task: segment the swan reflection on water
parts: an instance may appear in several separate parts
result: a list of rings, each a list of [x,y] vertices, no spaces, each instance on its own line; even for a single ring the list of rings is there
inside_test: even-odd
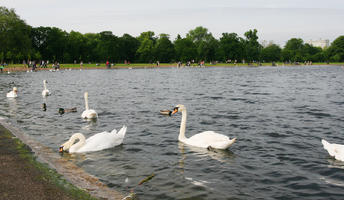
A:
[[[17,101],[16,98],[8,98],[8,101],[9,113],[11,117],[16,117],[18,109]]]
[[[220,150],[216,149],[212,150],[209,150],[202,148],[187,145],[181,142],[178,142],[178,148],[181,155],[181,159],[179,161],[179,171],[184,179],[196,186],[197,186],[205,187],[212,190],[214,188],[210,188],[207,184],[215,183],[212,181],[206,180],[202,180],[198,178],[191,176],[192,174],[191,172],[190,175],[186,175],[185,168],[185,161],[188,155],[190,156],[192,155],[197,156],[201,158],[205,158],[209,157],[222,163],[224,163],[235,158],[234,154],[231,151],[227,150]]]
[[[97,120],[97,118],[93,118],[95,119],[85,119],[82,121],[84,121],[87,123],[84,127],[83,125],[81,129],[86,130],[90,130],[98,125]]]
[[[210,150],[202,148],[192,146],[184,144],[183,142],[178,142],[178,148],[182,156],[181,162],[183,162],[186,157],[186,154],[194,153],[195,156],[202,157],[209,157],[220,162],[227,162],[235,158],[235,154],[229,150],[211,149]]]

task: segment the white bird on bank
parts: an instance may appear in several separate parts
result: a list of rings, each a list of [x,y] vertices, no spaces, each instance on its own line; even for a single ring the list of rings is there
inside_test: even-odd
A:
[[[89,109],[88,102],[88,92],[85,92],[84,95],[85,102],[85,106],[86,110],[82,113],[81,117],[85,119],[94,119],[98,118],[98,116],[96,111],[92,109]]]
[[[48,90],[46,85],[47,81],[45,80],[43,80],[44,90],[42,92],[42,96],[45,96],[43,97],[48,96],[50,95],[50,91]]]
[[[10,98],[15,98],[19,95],[17,95],[18,91],[16,87],[13,87],[13,90],[9,92],[8,92],[6,96]]]
[[[173,110],[172,115],[178,112],[182,112],[182,118],[180,127],[180,131],[179,135],[178,140],[186,144],[197,147],[204,148],[226,149],[233,144],[236,140],[236,138],[232,139],[224,135],[217,133],[213,131],[208,131],[202,132],[192,136],[193,137],[187,138],[185,135],[186,124],[187,112],[185,107],[186,106],[178,104]]]
[[[86,140],[84,135],[81,133],[77,133],[73,134],[69,140],[60,146],[59,150],[60,152],[67,151],[68,149],[69,153],[80,153],[87,152],[98,151],[114,147],[119,145],[122,144],[126,133],[127,127],[123,126],[118,133],[115,128],[112,132],[103,131],[105,132],[98,133],[90,137]],[[75,144],[76,140],[80,140],[77,143],[76,142]]]
[[[330,155],[331,156],[338,160],[343,161],[344,161],[344,145],[338,144],[332,144],[323,139],[321,141],[325,150],[327,150]]]

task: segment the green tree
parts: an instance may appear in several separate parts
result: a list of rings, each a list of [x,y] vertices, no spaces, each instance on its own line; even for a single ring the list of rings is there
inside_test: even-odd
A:
[[[197,53],[197,59],[199,60],[203,60],[210,61],[215,60],[216,56],[216,51],[218,47],[218,41],[214,38],[210,32],[208,32],[208,29],[201,26],[199,26],[192,30],[190,30],[186,36],[186,38],[192,41],[195,45]]]
[[[197,50],[195,45],[191,39],[187,38],[181,38],[179,34],[177,38],[174,42],[175,49],[176,53],[176,57],[177,61],[180,61],[185,62],[194,60],[197,56]]]
[[[324,61],[323,56],[323,50],[319,47],[315,47],[311,45],[306,43],[303,47],[303,60],[308,61],[317,62]]]
[[[175,51],[173,43],[170,41],[169,36],[168,34],[160,34],[155,46],[155,56],[156,60],[161,62],[166,63],[170,62],[174,59],[175,55]]]
[[[333,41],[331,45],[328,49],[328,56],[330,61],[339,62],[343,62],[344,60],[344,35],[342,36],[340,36]]]
[[[66,49],[64,53],[65,57],[64,62],[72,63],[75,60],[79,62],[82,61],[86,61],[85,59],[87,58],[86,51],[86,41],[84,37],[81,33],[73,31],[71,31],[67,36],[67,40]]]
[[[281,54],[282,50],[279,46],[275,44],[272,44],[262,49],[261,53],[261,57],[262,61],[267,62],[273,62],[280,61],[281,59]]]
[[[0,52],[4,53],[6,61],[12,61],[19,62],[26,57],[31,53],[31,39],[30,37],[31,27],[24,22],[24,21],[20,19],[18,15],[16,14],[14,9],[10,9],[10,10],[5,7],[0,7]]]
[[[218,51],[217,52],[217,58],[222,61],[233,60],[238,60],[236,61],[242,60],[243,56],[243,49],[244,49],[243,45],[241,41],[242,39],[235,33],[222,33],[222,37],[220,38]]]
[[[154,55],[154,47],[156,42],[156,38],[153,36],[155,35],[154,32],[150,31],[141,33],[138,38],[140,45],[136,53],[138,56],[140,62],[153,62],[155,56]]]
[[[131,62],[135,62],[137,60],[136,57],[136,53],[139,47],[140,43],[138,39],[128,34],[124,34],[123,36],[119,38],[120,40],[120,46],[121,52],[120,50],[121,59],[122,61],[126,60]]]
[[[245,53],[245,57],[248,62],[257,61],[259,60],[260,50],[261,52],[262,47],[259,43],[258,40],[257,31],[255,28],[254,30],[250,30],[246,32],[244,34],[246,38],[244,42]]]
[[[283,50],[282,51],[282,59],[285,61],[299,62],[304,61],[303,53],[304,47],[303,40],[299,38],[293,38],[289,40],[288,40]]]
[[[85,45],[85,49],[84,49],[86,57],[85,59],[86,61],[99,62],[101,61],[101,57],[100,54],[97,49],[98,45],[98,44],[100,41],[100,34],[96,33],[86,33],[85,35],[84,33]]]
[[[118,62],[120,57],[120,44],[119,40],[117,36],[113,35],[111,31],[104,31],[100,33],[99,44],[98,42],[97,51],[99,52],[101,60],[102,61],[104,62],[108,60],[112,62]]]

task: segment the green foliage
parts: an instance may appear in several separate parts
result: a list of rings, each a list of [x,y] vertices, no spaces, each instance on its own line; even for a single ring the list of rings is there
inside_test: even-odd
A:
[[[150,31],[146,32],[143,32],[138,38],[139,42],[140,40],[140,45],[136,52],[139,58],[139,61],[142,62],[150,63],[153,62],[155,56],[154,55],[154,47],[156,42],[156,38],[153,36],[155,35],[154,32]]]
[[[217,59],[221,61],[234,60],[240,61],[243,57],[243,53],[244,47],[242,41],[241,43],[242,38],[238,37],[239,36],[235,33],[222,33],[222,37],[220,38],[219,45],[217,52]]]
[[[174,58],[175,52],[174,46],[170,40],[169,37],[169,35],[165,34],[160,34],[160,36],[156,43],[154,51],[155,51],[155,56],[156,60],[160,62],[167,63],[171,62]]]
[[[31,40],[30,35],[31,27],[27,25],[24,21],[20,19],[13,9],[10,10],[4,7],[0,7],[0,52],[2,52],[6,55],[4,59],[8,61],[12,61],[21,62],[17,59],[22,59],[23,55],[28,55],[31,49]],[[19,54],[22,56],[17,56]]]
[[[275,44],[272,44],[268,46],[267,47],[262,49],[261,54],[261,60],[264,62],[275,62],[280,61],[281,57],[281,54],[282,50],[279,46]]]
[[[244,33],[245,38],[241,38],[235,33],[223,33],[221,38],[217,41],[206,27],[199,26],[189,31],[184,39],[179,35],[172,43],[168,34],[160,34],[157,38],[153,31],[142,32],[137,38],[125,33],[122,37],[117,37],[110,31],[105,31],[98,33],[92,33],[82,34],[75,31],[67,32],[55,27],[31,27],[21,20],[14,10],[0,7],[0,61],[11,63],[22,63],[22,60],[28,60],[32,59],[37,60],[49,60],[50,62],[71,63],[83,61],[84,63],[91,62],[96,63],[109,61],[112,62],[124,62],[124,61],[149,63],[157,61],[164,62],[181,61],[185,62],[194,60],[195,62],[204,61],[225,61],[230,60],[240,62],[244,60],[248,62],[259,61],[266,61],[270,62],[274,61],[301,62],[305,61],[322,62],[326,61],[337,62],[344,62],[344,36],[338,37],[329,48],[324,50],[304,43],[302,39],[298,38],[293,38],[287,41],[283,49],[276,45],[271,45],[265,48],[260,45],[258,41],[257,29],[250,30]]]
[[[130,62],[136,61],[136,53],[140,45],[140,43],[138,39],[128,34],[124,34],[123,36],[119,38],[120,40],[120,56],[122,61],[126,60],[127,61],[132,61]]]
[[[248,62],[257,61],[259,60],[259,55],[262,47],[261,46],[258,41],[257,31],[255,28],[254,30],[250,30],[246,32],[245,33],[246,40],[242,42],[244,42],[245,55],[246,59]]]
[[[218,47],[218,41],[213,37],[211,33],[208,32],[208,29],[201,26],[199,26],[194,29],[189,31],[189,32],[186,36],[186,38],[192,41],[195,45],[197,54],[197,58],[196,59],[200,61],[202,60],[209,61],[215,60],[216,56],[216,51]]]
[[[197,50],[195,45],[190,38],[183,38],[183,39],[179,37],[179,38],[176,39],[174,43],[175,47],[176,55],[176,59],[179,61],[185,62],[190,61],[195,59],[197,55]]]
[[[331,45],[328,50],[328,55],[330,60],[336,62],[343,62],[344,60],[344,36],[341,36],[336,39],[335,39]]]

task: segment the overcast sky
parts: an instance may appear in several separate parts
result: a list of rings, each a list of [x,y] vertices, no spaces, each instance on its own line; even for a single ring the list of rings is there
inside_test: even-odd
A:
[[[344,0],[172,0],[56,0],[1,0],[0,5],[9,8],[14,8],[17,14],[30,25],[34,27],[42,26],[57,27],[68,32],[72,30],[84,33],[97,33],[103,31],[112,31],[114,35],[121,36],[126,33],[137,37],[141,32],[152,31],[157,35],[161,33],[168,33],[173,41],[178,34],[184,37],[188,31],[198,26],[206,27],[218,40],[223,32],[236,33],[242,37],[245,32],[251,29],[257,29],[260,43],[264,40],[273,42],[283,46],[287,40],[295,37],[303,39],[304,41],[322,39],[327,39],[331,42],[339,36],[344,34]]]

